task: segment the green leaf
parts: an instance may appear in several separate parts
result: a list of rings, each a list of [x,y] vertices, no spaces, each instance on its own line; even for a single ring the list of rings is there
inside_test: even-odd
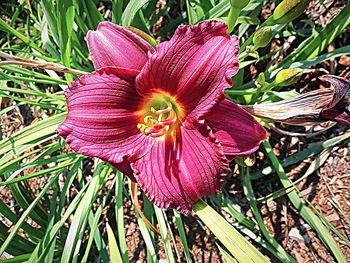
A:
[[[42,10],[47,21],[48,26],[50,30],[49,32],[51,33],[54,40],[55,44],[59,45],[60,44],[58,28],[57,23],[57,17],[55,13],[55,6],[53,1],[45,0],[41,0],[41,4]]]
[[[97,8],[96,5],[95,1],[91,0],[84,0],[86,1],[81,1],[81,2],[84,7],[86,15],[86,17],[89,23],[89,27],[90,29],[94,29],[98,27],[99,22],[103,21],[103,17],[102,15]]]
[[[219,245],[217,243],[217,247],[218,247],[220,252],[223,256],[224,258],[226,263],[237,263],[237,260],[234,258],[226,251]]]
[[[160,231],[162,240],[164,245],[164,249],[169,263],[175,263],[174,257],[168,234],[168,230],[163,212],[161,209],[155,206],[154,205],[155,215],[156,215],[159,226]]]
[[[207,204],[201,200],[193,205],[193,210],[196,214],[205,224],[230,252],[238,262],[247,263],[252,262],[258,263],[269,262],[268,258],[263,255],[246,239],[233,227],[220,215],[212,208]]]
[[[117,24],[121,24],[122,12],[123,14],[122,9],[124,1],[122,0],[112,0],[112,22]]]
[[[62,113],[49,118],[43,120],[24,128],[15,134],[10,136],[4,140],[0,141],[0,156],[3,155],[0,161],[0,166],[12,159],[13,155],[17,155],[22,153],[27,150],[55,136],[56,136],[55,131],[60,123],[64,121],[66,113]]]
[[[122,258],[124,263],[128,263],[129,262],[128,253],[128,248],[126,243],[125,234],[124,217],[123,196],[123,176],[122,172],[116,171],[116,176],[115,195],[116,201],[115,208],[115,212],[117,225],[118,239],[120,247],[121,253]]]
[[[37,51],[41,54],[45,56],[46,54],[43,50],[30,39],[21,33],[17,30],[8,25],[7,24],[4,20],[0,18],[0,30],[6,32],[7,32],[15,36],[22,41],[27,45]]]
[[[79,204],[80,201],[87,188],[90,184],[90,180],[77,194],[74,198],[73,200],[68,206],[66,211],[59,221],[51,228],[47,228],[46,231],[45,236],[41,239],[36,248],[31,255],[29,261],[28,259],[28,263],[33,263],[42,262],[43,260],[46,256],[50,249],[52,244],[56,239],[56,237],[59,231],[60,231],[67,220],[75,210]]]
[[[122,20],[121,24],[124,26],[130,26],[137,13],[145,4],[149,2],[149,0],[130,0],[124,11],[122,15],[121,22]]]
[[[282,66],[287,66],[294,62],[311,59],[314,58],[322,52],[335,38],[337,36],[344,31],[350,23],[350,5],[346,5],[336,17],[323,29],[318,33],[311,37],[311,39],[308,39],[301,43],[299,48],[292,52],[288,56],[275,66],[270,68],[268,72],[273,72],[276,68],[280,68]]]
[[[107,222],[106,225],[108,238],[108,242],[110,251],[110,262],[113,263],[118,263],[123,262],[119,251],[115,236],[114,235],[113,231]]]
[[[246,171],[246,173],[243,172],[241,178],[245,194],[249,203],[255,218],[258,224],[260,229],[264,236],[267,241],[275,248],[277,253],[274,253],[275,256],[281,260],[281,262],[291,262],[295,263],[297,262],[292,256],[287,253],[284,249],[274,238],[270,233],[264,222],[264,221],[260,213],[255,197],[253,188],[251,184],[250,176],[249,175],[249,171],[247,167],[241,167],[243,168],[241,169]]]
[[[77,262],[79,251],[85,228],[92,205],[100,188],[104,185],[104,181],[106,177],[111,171],[110,167],[105,165],[104,163],[99,163],[96,168],[94,175],[86,192],[84,196],[80,202],[71,224],[63,251],[61,262]]]
[[[321,220],[307,207],[303,201],[298,195],[297,190],[294,190],[287,194],[289,199],[293,205],[298,211],[302,217],[317,233],[319,237],[322,241],[330,250],[333,254],[337,260],[337,262],[347,262],[346,258],[339,247],[330,234],[327,228],[323,224]],[[272,163],[275,168],[277,173],[280,178],[282,185],[287,189],[292,183],[285,173],[283,167],[275,155],[271,146],[268,140],[265,140],[263,143],[267,154]]]
[[[16,256],[12,258],[5,259],[1,259],[0,262],[3,263],[20,263],[27,262],[27,261],[29,258],[31,254],[21,254],[23,255]]]
[[[349,132],[344,133],[344,134],[319,143],[314,146],[305,149],[297,154],[292,155],[281,161],[281,166],[286,167],[290,165],[295,164],[300,161],[304,160],[317,154],[323,150],[334,146],[350,138],[350,132]],[[249,174],[252,180],[256,180],[267,175],[271,174],[276,171],[275,170],[273,166],[269,166],[256,173]]]
[[[182,245],[183,245],[185,257],[187,262],[190,263],[192,262],[189,249],[187,242],[187,240],[186,233],[184,228],[183,223],[181,216],[181,214],[175,210],[173,210],[176,221],[176,223],[181,240]]]
[[[71,62],[71,42],[73,29],[73,25],[75,13],[75,8],[72,0],[57,0],[56,12],[57,14],[57,24],[59,36],[59,43],[61,54],[62,63],[66,66],[70,68]],[[70,74],[66,73],[65,75],[68,82],[72,82],[73,78]]]
[[[20,218],[17,222],[15,226],[11,229],[11,231],[9,235],[3,243],[1,247],[0,248],[0,255],[2,255],[5,251],[8,246],[17,233],[20,228],[25,221],[27,216],[29,215],[32,210],[48,191],[52,185],[58,177],[59,173],[55,176],[50,178],[49,182],[48,182],[40,193],[30,205],[22,214]]]

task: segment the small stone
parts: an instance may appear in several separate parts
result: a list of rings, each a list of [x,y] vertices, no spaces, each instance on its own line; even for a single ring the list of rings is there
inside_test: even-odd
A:
[[[311,240],[308,236],[307,234],[301,235],[299,230],[296,228],[292,228],[289,233],[288,236],[293,240],[297,241],[299,243],[309,244],[311,241]]]

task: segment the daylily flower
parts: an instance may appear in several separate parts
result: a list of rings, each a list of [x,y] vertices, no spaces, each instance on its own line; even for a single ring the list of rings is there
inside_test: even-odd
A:
[[[87,36],[88,45],[96,71],[82,76],[71,83],[65,93],[68,105],[68,114],[64,123],[58,127],[58,134],[64,137],[73,150],[88,156],[98,157],[112,164],[131,178],[137,181],[149,199],[161,208],[175,208],[187,214],[191,212],[191,208],[201,197],[217,193],[229,169],[228,161],[238,155],[246,155],[255,152],[266,135],[265,129],[253,117],[225,98],[223,90],[232,86],[231,77],[238,72],[238,38],[226,34],[227,27],[223,23],[211,21],[192,26],[180,26],[170,41],[160,43],[155,49],[139,36],[121,27],[108,22],[101,22],[96,31],[90,31]]]

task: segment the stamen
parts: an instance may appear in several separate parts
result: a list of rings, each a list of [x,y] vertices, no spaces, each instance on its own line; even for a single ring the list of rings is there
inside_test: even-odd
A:
[[[152,133],[151,135],[153,138],[157,138],[162,136],[166,134],[166,131],[164,130],[162,130],[156,133]]]
[[[146,127],[144,131],[142,132],[146,135],[148,135],[152,134],[151,129],[153,128]]]
[[[177,120],[177,116],[175,111],[173,109],[173,105],[169,102],[167,102],[167,108],[163,109],[157,110],[153,107],[150,109],[153,114],[157,115],[157,119],[153,118],[156,116],[148,115],[143,118],[144,124],[138,124],[137,127],[141,132],[148,136],[148,135],[152,137],[157,138],[162,136],[166,134],[170,128],[171,125],[175,124]]]
[[[161,129],[157,131],[151,133],[151,136],[155,138],[161,137],[161,136],[165,135],[168,130],[169,130],[169,126],[166,126]]]
[[[159,122],[159,124],[166,125],[171,125],[175,123],[177,119],[176,115],[171,119],[166,119],[165,121]]]

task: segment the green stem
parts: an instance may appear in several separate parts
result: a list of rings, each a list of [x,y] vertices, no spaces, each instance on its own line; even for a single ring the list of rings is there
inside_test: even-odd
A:
[[[245,193],[255,218],[256,219],[260,229],[263,234],[268,242],[276,249],[278,253],[274,254],[282,261],[280,262],[291,262],[296,263],[297,261],[283,249],[283,248],[273,237],[269,232],[267,228],[259,211],[254,193],[253,187],[252,186],[248,168],[244,167],[243,166],[244,171],[243,172],[243,176],[241,177]]]
[[[254,94],[258,93],[258,89],[256,88],[249,88],[251,89],[241,90],[229,89],[225,90],[225,94],[233,96],[242,95],[247,95]]]
[[[315,230],[325,246],[329,248],[338,262],[347,262],[346,258],[339,247],[330,234],[327,228],[323,224],[321,220],[306,206],[303,200],[299,197],[296,189],[287,194],[289,199],[293,205],[298,211],[304,220]],[[292,183],[290,179],[287,176],[281,164],[277,158],[274,153],[271,145],[267,139],[263,143],[267,154],[279,177],[283,187],[288,188]]]
[[[274,83],[266,83],[264,86],[258,89],[259,88],[255,88],[243,89],[239,90],[231,89],[225,90],[225,94],[233,96],[242,95],[249,95],[261,93],[270,91],[274,86]]]

